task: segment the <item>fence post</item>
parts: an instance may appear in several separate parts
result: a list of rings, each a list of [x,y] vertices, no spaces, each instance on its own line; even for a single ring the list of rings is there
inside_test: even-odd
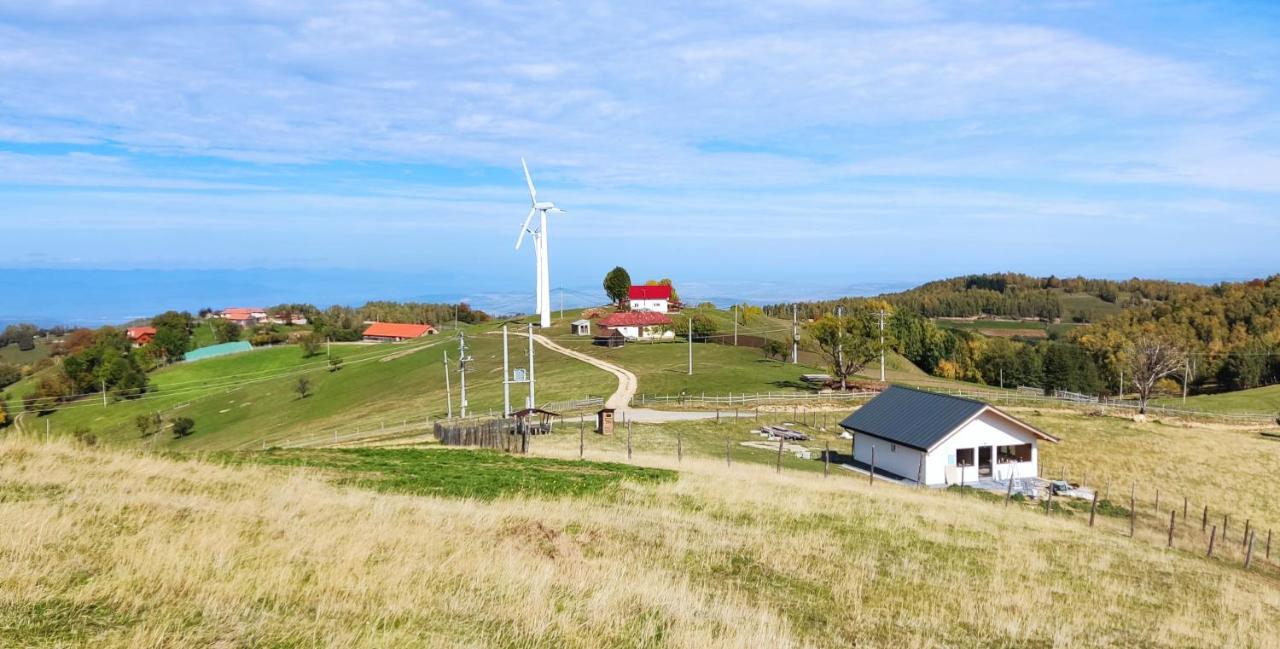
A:
[[[1129,534],[1130,538],[1133,538],[1135,533],[1136,517],[1136,481],[1134,481],[1131,486],[1130,515],[1130,526]]]
[[[1249,543],[1249,537],[1251,526],[1251,519],[1246,519],[1246,525],[1244,533],[1244,543]]]
[[[1011,469],[1006,492],[1003,505],[1006,509],[1010,500],[1012,491],[1014,478],[1013,479],[1012,471]]]
[[[776,464],[776,472],[781,473],[781,467],[783,451],[784,439],[779,435],[778,444]]]
[[[874,485],[875,459],[875,447],[873,444],[871,451],[871,459],[869,475],[869,485]]]
[[[1176,517],[1176,510],[1171,510],[1168,531],[1167,547],[1173,548],[1173,543],[1174,529]]]
[[[1208,507],[1206,503],[1203,510],[1201,532],[1203,533],[1207,528]]]
[[[632,458],[632,427],[630,422],[627,422],[627,458],[629,462]]]
[[[678,462],[682,462],[682,433],[678,428],[677,433],[677,456]]]
[[[580,416],[579,437],[579,458],[584,459],[585,444],[584,425],[584,421],[582,416]]]
[[[828,477],[829,473],[830,455],[830,446],[829,442],[824,442],[824,478]]]
[[[1247,570],[1250,566],[1253,546],[1253,538],[1256,533],[1246,534],[1245,551],[1245,555],[1243,567]]]
[[[1046,516],[1050,515],[1051,511],[1052,504],[1053,492],[1052,486],[1050,486],[1046,500],[1046,508],[1045,512]]]
[[[1228,514],[1224,514],[1223,517],[1223,524],[1222,522],[1223,532],[1222,539],[1225,543],[1228,539]]]
[[[1090,511],[1089,524],[1090,528],[1094,527],[1097,506],[1098,500],[1098,492],[1095,491],[1093,497]]]
[[[1182,517],[1184,525],[1185,525],[1187,517],[1188,511],[1188,500],[1184,495],[1184,503]]]
[[[1155,497],[1153,511],[1154,513],[1158,513],[1159,507],[1160,494],[1160,490],[1157,488],[1155,491]]]
[[[1215,524],[1212,529],[1211,534],[1208,545],[1207,557],[1212,557],[1213,553],[1216,536],[1217,527]]]
[[[725,439],[725,448],[726,466],[729,467],[731,466],[730,445],[730,441]]]

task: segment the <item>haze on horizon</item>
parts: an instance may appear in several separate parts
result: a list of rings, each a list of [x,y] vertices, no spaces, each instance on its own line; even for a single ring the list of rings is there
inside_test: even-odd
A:
[[[1145,2],[935,2],[884,0],[867,2],[729,3],[694,10],[677,3],[486,4],[462,9],[395,2],[227,2],[215,7],[156,2],[0,3],[0,276],[5,268],[335,268],[422,273],[452,283],[423,293],[532,289],[532,252],[511,250],[528,200],[518,160],[526,156],[542,196],[569,210],[550,224],[553,286],[592,286],[615,263],[639,277],[669,277],[710,286],[767,282],[837,286],[1008,270],[1038,274],[1226,279],[1272,274],[1280,229],[1280,8],[1271,3]]]

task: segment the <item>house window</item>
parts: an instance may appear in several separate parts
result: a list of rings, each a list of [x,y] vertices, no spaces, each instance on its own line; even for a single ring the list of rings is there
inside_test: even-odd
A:
[[[891,452],[896,452],[897,449],[896,444],[891,443],[890,448]]]
[[[1017,445],[998,446],[997,451],[998,462],[1003,463],[1026,462],[1030,462],[1032,455],[1032,444],[1021,444]]]
[[[956,465],[960,467],[969,467],[974,465],[974,449],[970,448],[956,450]]]

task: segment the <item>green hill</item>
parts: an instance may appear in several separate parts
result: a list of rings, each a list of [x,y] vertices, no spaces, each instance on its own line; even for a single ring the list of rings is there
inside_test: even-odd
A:
[[[1218,413],[1280,413],[1280,384],[1224,393],[1190,396],[1185,403],[1186,408]],[[1183,407],[1183,401],[1179,398],[1163,398],[1154,401],[1154,403],[1175,408]]]
[[[105,406],[93,395],[68,405],[49,416],[51,428],[65,434],[84,427],[104,441],[142,445],[134,420],[138,415],[159,412],[167,419],[182,416],[195,420],[195,435],[176,441],[167,432],[145,441],[146,445],[190,449],[230,448],[262,440],[269,445],[297,436],[339,430],[343,433],[399,423],[406,419],[443,418],[447,410],[443,358],[446,350],[455,369],[458,343],[453,336],[438,336],[400,344],[333,344],[332,353],[345,359],[340,370],[330,373],[324,353],[306,359],[296,346],[281,346],[169,367],[151,374],[152,390],[140,399],[114,402]],[[539,347],[537,354],[538,403],[607,395],[617,387],[613,375]],[[473,359],[467,377],[471,413],[502,409],[500,338],[479,334],[467,337]],[[302,399],[295,390],[300,375],[311,380],[311,395]],[[459,413],[457,375],[451,374],[454,413]],[[513,403],[522,404],[526,392],[517,385],[512,390]],[[23,425],[43,427],[28,416]],[[523,362],[523,356],[516,353],[512,364]]]

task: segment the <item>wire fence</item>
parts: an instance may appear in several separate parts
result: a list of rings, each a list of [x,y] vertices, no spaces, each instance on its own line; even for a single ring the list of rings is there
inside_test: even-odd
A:
[[[717,395],[697,394],[663,395],[640,394],[633,398],[632,405],[638,407],[657,407],[686,406],[690,407],[808,403],[854,403],[875,397],[878,391],[860,391],[807,393],[799,392],[733,393]],[[1031,406],[1049,404],[1105,413],[1112,411],[1136,415],[1140,409],[1138,403],[1063,392],[1047,395],[1037,389],[1034,393],[1029,390],[1003,391],[947,387],[926,384],[913,387],[936,393],[978,400],[998,405],[1017,406]],[[1176,408],[1148,403],[1145,410],[1148,415],[1203,420],[1240,425],[1272,425],[1276,423],[1276,415],[1261,413],[1220,413],[1194,409]]]

